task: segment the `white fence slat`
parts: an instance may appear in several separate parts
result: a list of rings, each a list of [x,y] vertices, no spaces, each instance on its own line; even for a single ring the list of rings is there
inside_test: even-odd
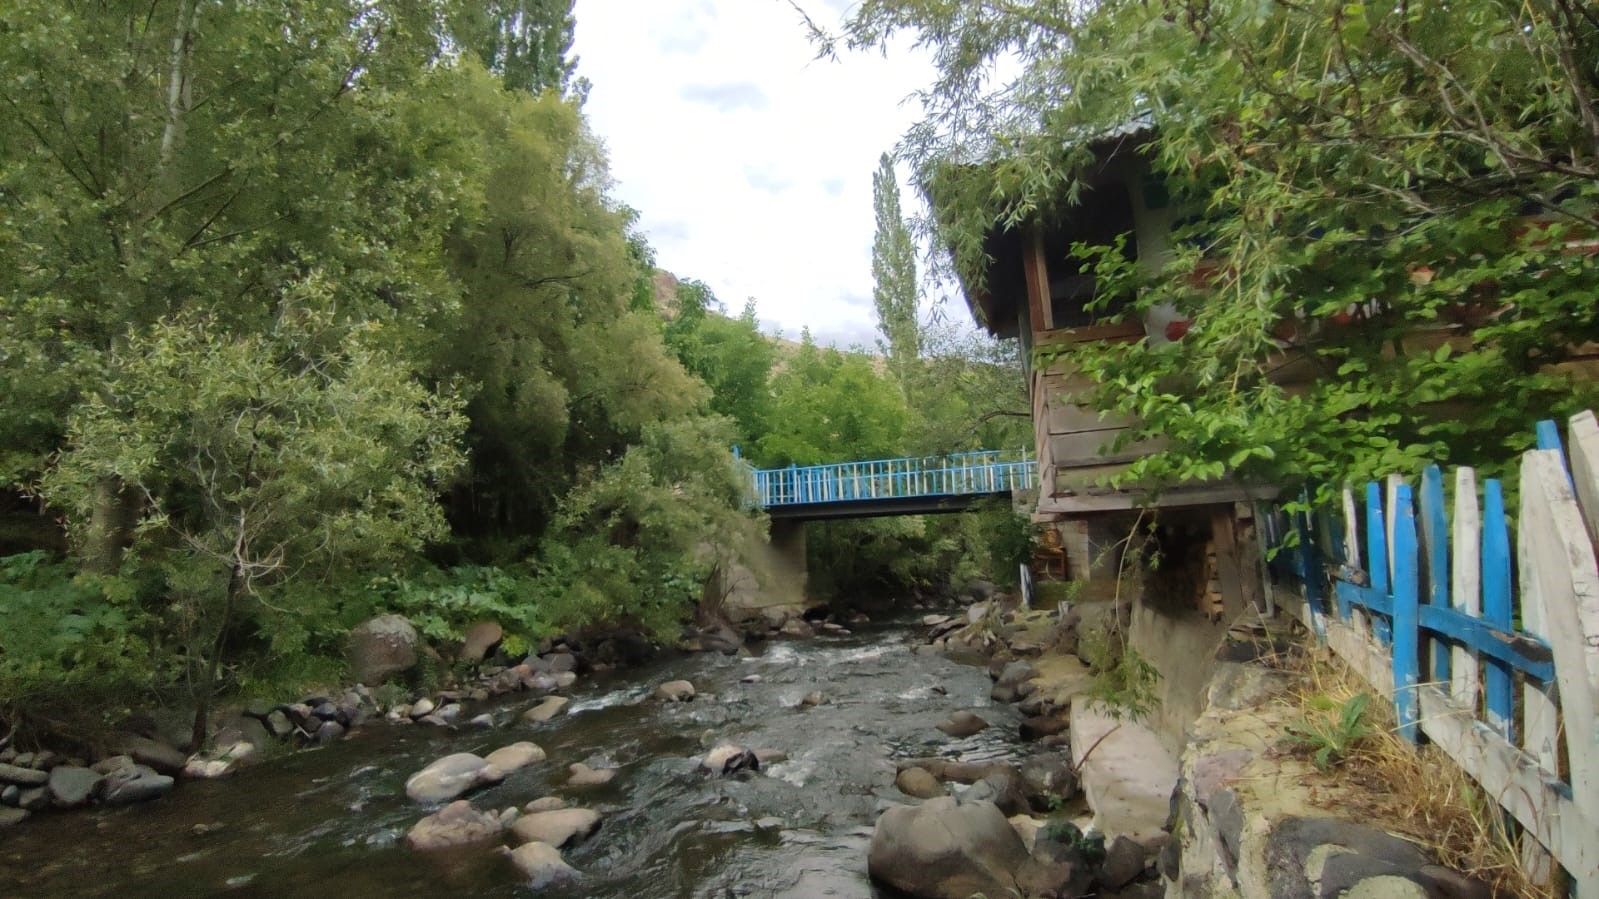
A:
[[[1599,421],[1591,410],[1571,417],[1569,424],[1568,438],[1570,461],[1570,472],[1575,485],[1576,495],[1587,527],[1590,543],[1599,542]]]
[[[1599,566],[1558,451],[1532,451],[1523,458],[1523,515],[1519,527],[1535,555],[1522,561],[1532,574],[1522,576],[1536,592],[1540,631],[1553,649],[1573,795],[1589,816],[1599,813],[1599,690]]]
[[[1361,567],[1361,553],[1359,520],[1356,502],[1352,488],[1346,483],[1342,491],[1342,508],[1344,519],[1345,545],[1346,562],[1352,568],[1357,569]]]
[[[1451,605],[1457,611],[1474,618],[1481,618],[1481,521],[1475,474],[1473,468],[1462,466],[1455,473],[1452,531],[1453,544]],[[1479,668],[1477,655],[1460,644],[1452,648],[1450,694],[1457,705],[1475,715],[1479,705]]]

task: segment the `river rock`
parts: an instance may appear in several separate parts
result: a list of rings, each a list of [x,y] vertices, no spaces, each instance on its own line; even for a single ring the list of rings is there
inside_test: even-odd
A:
[[[1031,758],[1021,766],[1020,773],[1023,788],[1026,792],[1029,804],[1033,811],[1040,812],[1050,811],[1053,805],[1072,799],[1080,792],[1078,773],[1065,755],[1050,755]]]
[[[1143,873],[1145,869],[1145,852],[1141,845],[1125,835],[1118,835],[1107,848],[1105,857],[1101,864],[1098,879],[1100,886],[1112,890],[1119,889]]]
[[[1001,811],[991,803],[979,802],[957,805],[952,797],[937,797],[917,806],[895,806],[879,817],[870,845],[867,869],[872,879],[922,899],[968,899],[976,893],[999,898],[1021,893],[1015,875],[1028,861],[1028,851]]]
[[[0,830],[20,823],[29,818],[30,812],[20,808],[5,807],[0,809]]]
[[[431,715],[438,706],[432,699],[425,697],[412,704],[407,714],[414,719],[418,719]]]
[[[492,729],[497,725],[493,715],[487,712],[475,716],[467,722],[471,726],[483,729]]]
[[[768,765],[786,761],[788,757],[787,753],[783,750],[771,748],[755,749],[754,751],[755,757],[761,765]]]
[[[700,763],[701,771],[716,775],[730,775],[742,771],[758,771],[760,764],[757,755],[744,747],[732,744],[721,744],[710,750]]]
[[[557,696],[549,696],[537,705],[526,710],[522,716],[524,720],[533,723],[541,723],[546,722],[563,713],[570,700],[565,697]]]
[[[947,795],[944,787],[928,770],[918,767],[913,767],[901,770],[894,781],[900,791],[915,798],[926,799]]]
[[[1022,740],[1033,741],[1065,732],[1069,727],[1069,717],[1065,715],[1041,715],[1024,719],[1019,726],[1019,733]]]
[[[342,738],[346,732],[346,728],[336,720],[325,720],[317,729],[312,739],[317,745],[324,745],[335,742]]]
[[[545,796],[527,803],[523,810],[527,813],[535,813],[553,811],[566,808],[567,804],[565,800],[555,796]]]
[[[567,689],[574,685],[578,679],[577,672],[568,670],[557,672],[552,675],[556,689]]]
[[[569,843],[581,842],[595,831],[601,823],[601,815],[593,810],[578,808],[566,808],[555,810],[529,813],[515,822],[511,829],[515,837],[522,842],[542,842],[558,848],[564,847]]]
[[[101,798],[107,805],[129,804],[157,799],[171,791],[175,783],[173,777],[160,774],[148,766],[136,765],[118,769],[108,774],[100,783]]]
[[[682,702],[692,700],[695,695],[695,689],[692,683],[686,680],[674,680],[662,684],[657,687],[654,693],[655,698],[670,702]]]
[[[187,754],[161,741],[141,736],[130,736],[121,737],[116,744],[117,751],[130,757],[137,763],[148,766],[163,774],[174,775],[182,772],[187,762]]]
[[[7,764],[0,764],[0,781],[25,786],[34,786],[43,785],[48,779],[48,772]]]
[[[0,805],[15,807],[19,802],[22,788],[15,784],[6,784],[3,789],[0,789]]]
[[[487,842],[497,838],[503,829],[500,816],[475,809],[468,800],[456,800],[435,813],[418,821],[407,834],[406,843],[409,848],[420,851],[429,851]]]
[[[972,712],[968,711],[960,711],[955,713],[947,720],[939,724],[937,728],[951,737],[962,738],[973,735],[990,726],[989,722]]]
[[[930,627],[935,627],[951,620],[951,616],[940,614],[930,614],[922,617],[922,622],[923,626]]]
[[[51,799],[47,787],[34,787],[22,790],[18,798],[18,806],[23,809],[31,811],[39,811],[50,807]]]
[[[598,786],[606,784],[613,780],[617,772],[615,768],[602,768],[596,769],[582,763],[575,763],[568,766],[569,775],[568,784],[572,786]]]
[[[501,775],[508,774],[535,762],[543,761],[547,757],[545,752],[539,745],[524,741],[505,746],[492,752],[485,758],[486,763],[501,773]]]
[[[411,670],[418,661],[419,636],[408,620],[398,615],[382,615],[364,622],[352,630],[350,637],[350,651],[351,671],[358,682],[369,686],[375,686],[398,674]]]
[[[412,800],[427,803],[449,801],[482,784],[496,782],[504,777],[501,769],[490,765],[485,759],[472,753],[463,752],[449,755],[437,760],[411,776],[406,782],[406,793]]]
[[[513,850],[501,849],[527,880],[530,887],[536,890],[573,882],[579,878],[579,872],[567,865],[556,848],[542,842],[529,842]]]
[[[791,618],[782,625],[779,631],[782,635],[794,638],[810,638],[815,636],[815,629],[807,622],[801,618]]]
[[[826,704],[827,700],[824,694],[819,691],[813,691],[804,695],[797,706],[803,708],[808,708],[820,706]]]
[[[481,662],[492,649],[500,643],[503,637],[503,629],[498,623],[491,621],[480,621],[468,627],[464,633],[464,641],[459,657],[463,661],[474,663]]]

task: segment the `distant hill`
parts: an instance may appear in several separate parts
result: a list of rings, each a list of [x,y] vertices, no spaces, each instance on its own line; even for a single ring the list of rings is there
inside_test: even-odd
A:
[[[654,303],[665,319],[670,320],[675,317],[679,309],[678,298],[678,290],[681,280],[671,272],[657,269],[653,277]],[[775,335],[768,334],[766,338],[778,348],[777,370],[781,372],[785,362],[798,352],[801,346],[799,342]],[[882,356],[872,353],[862,353],[872,360],[874,365],[881,372],[887,361]]]

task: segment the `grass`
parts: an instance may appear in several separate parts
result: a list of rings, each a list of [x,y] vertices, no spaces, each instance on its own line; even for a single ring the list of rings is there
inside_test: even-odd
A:
[[[1519,849],[1505,829],[1504,815],[1496,802],[1438,748],[1428,745],[1416,748],[1399,736],[1390,696],[1377,696],[1368,703],[1360,699],[1373,693],[1370,685],[1325,647],[1297,654],[1296,668],[1302,679],[1296,698],[1308,721],[1323,721],[1324,732],[1320,736],[1285,735],[1285,744],[1313,755],[1334,744],[1327,761],[1337,764],[1336,778],[1353,787],[1354,807],[1346,803],[1338,810],[1354,819],[1361,818],[1410,838],[1432,850],[1441,863],[1487,883],[1500,895],[1555,899],[1550,887],[1532,883],[1523,869]]]

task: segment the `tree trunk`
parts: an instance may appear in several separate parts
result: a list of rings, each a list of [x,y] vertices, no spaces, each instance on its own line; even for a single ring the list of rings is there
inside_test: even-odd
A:
[[[87,531],[80,549],[85,570],[91,573],[106,575],[113,574],[120,568],[123,551],[127,544],[138,509],[137,496],[113,475],[101,480],[96,486],[94,503]]]

